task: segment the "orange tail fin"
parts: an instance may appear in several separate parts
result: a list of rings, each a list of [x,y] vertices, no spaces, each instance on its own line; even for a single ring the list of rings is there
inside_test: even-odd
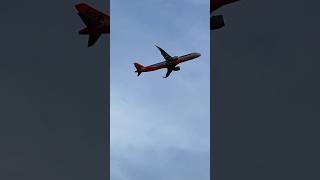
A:
[[[137,76],[138,76],[142,73],[144,66],[138,63],[134,63],[134,65],[136,69],[135,73],[136,72],[137,72]]]

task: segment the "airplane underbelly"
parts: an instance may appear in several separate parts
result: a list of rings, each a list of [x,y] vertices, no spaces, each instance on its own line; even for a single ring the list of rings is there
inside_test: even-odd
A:
[[[146,67],[144,71],[146,72],[151,71],[153,71],[163,68],[162,66],[148,66],[150,67]]]

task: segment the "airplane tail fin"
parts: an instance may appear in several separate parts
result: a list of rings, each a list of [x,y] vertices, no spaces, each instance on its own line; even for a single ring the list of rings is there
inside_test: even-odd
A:
[[[144,66],[138,63],[134,63],[134,65],[136,69],[135,73],[136,72],[137,72],[137,76],[139,76],[141,74],[144,67]]]
[[[82,3],[75,5],[76,10],[77,8],[78,14],[86,26],[87,27],[79,31],[79,34],[85,34],[89,35],[88,47],[92,46],[98,40],[101,35],[101,33],[105,33],[103,32],[99,32],[101,31],[100,29],[103,24],[103,21],[104,17],[109,17],[109,16],[93,8],[87,4],[83,3]]]
[[[87,4],[83,3],[82,3],[75,5],[76,10],[77,8],[78,14],[87,27],[93,27],[101,25],[100,19],[99,18],[100,16],[104,16],[105,14],[95,9]]]

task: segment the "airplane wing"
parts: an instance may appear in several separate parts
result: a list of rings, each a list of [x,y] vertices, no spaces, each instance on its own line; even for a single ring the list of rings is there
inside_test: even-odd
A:
[[[84,3],[80,3],[80,4],[75,5],[76,10],[77,8],[78,14],[83,21],[86,25],[86,26],[91,27],[92,27],[103,24],[102,23],[103,19],[108,18],[109,16],[99,11]]]
[[[166,78],[169,77],[169,76],[173,70],[171,68],[167,68],[167,72],[165,77],[162,78]]]
[[[164,57],[166,61],[172,61],[173,60],[172,56],[171,56],[161,48],[157,46],[156,46],[160,51],[162,56]]]
[[[222,7],[222,6],[226,6],[225,5],[233,3],[238,1],[240,0],[210,0],[210,12],[212,12]]]

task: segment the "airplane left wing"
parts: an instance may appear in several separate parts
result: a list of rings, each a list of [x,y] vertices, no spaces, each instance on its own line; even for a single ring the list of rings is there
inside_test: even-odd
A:
[[[162,56],[164,57],[166,61],[172,61],[173,60],[172,56],[171,56],[161,48],[157,46],[156,46],[160,51]]]
[[[163,78],[167,78],[171,73],[173,70],[170,68],[168,68],[167,71],[166,76],[163,76]]]

